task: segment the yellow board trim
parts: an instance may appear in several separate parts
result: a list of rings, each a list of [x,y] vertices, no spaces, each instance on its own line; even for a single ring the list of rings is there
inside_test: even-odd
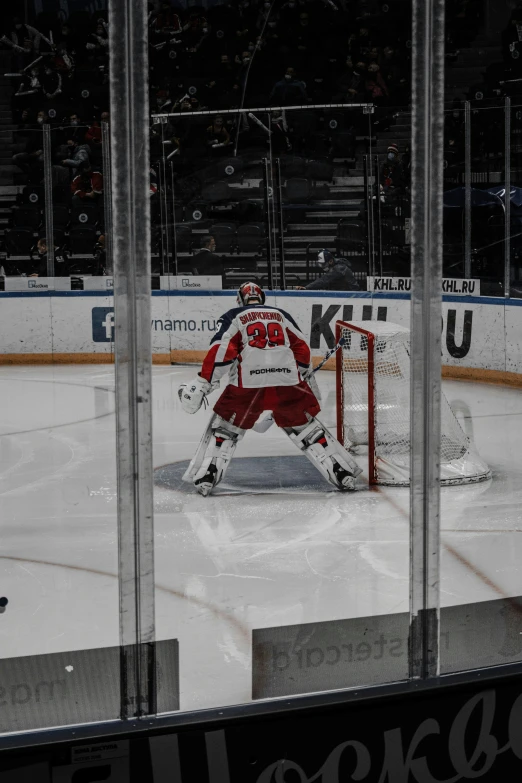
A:
[[[14,353],[0,354],[0,365],[37,365],[60,364],[114,364],[114,353],[101,353]],[[522,374],[507,371],[447,365],[442,365],[442,377],[448,379],[461,380],[495,384],[516,387],[522,387]],[[169,353],[153,353],[152,363],[156,365],[185,364],[201,364],[207,351],[187,350],[173,350]],[[326,370],[335,370],[336,365],[334,356],[322,367]],[[313,357],[312,362],[315,367],[322,361],[322,357]]]

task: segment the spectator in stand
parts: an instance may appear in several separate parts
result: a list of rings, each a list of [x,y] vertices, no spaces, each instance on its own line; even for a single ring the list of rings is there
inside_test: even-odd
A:
[[[288,67],[283,78],[274,85],[269,97],[270,105],[287,106],[305,104],[308,100],[305,83],[298,79],[294,68]]]
[[[367,70],[367,75],[365,83],[366,96],[369,101],[376,104],[378,106],[386,105],[388,98],[388,89],[385,81],[380,71],[380,66],[375,62],[371,62]]]
[[[297,286],[297,290],[323,290],[348,291],[359,290],[359,286],[348,260],[344,258],[336,258],[332,252],[324,248],[318,253],[317,264],[322,271],[321,276],[305,286]]]
[[[242,51],[241,55],[236,55],[235,62],[239,67],[236,73],[235,80],[243,91],[245,88],[250,69],[250,64],[252,57],[251,53],[247,50]]]
[[[84,143],[78,143],[78,141],[73,138],[68,138],[67,143],[68,157],[60,161],[60,164],[65,167],[73,169],[73,173],[76,174],[76,170],[80,169],[82,165],[90,160],[90,149],[88,145]]]
[[[57,45],[55,54],[49,61],[56,72],[61,76],[62,82],[61,88],[64,101],[68,101],[72,99],[72,95],[74,88],[75,63],[72,55],[68,53],[65,42],[61,42]]]
[[[170,96],[170,92],[168,88],[158,90],[155,97],[155,111],[159,113],[163,113],[171,111],[172,103]]]
[[[218,115],[214,119],[211,125],[206,129],[207,137],[207,144],[211,149],[224,148],[230,144],[230,135],[224,124],[224,120],[222,116]]]
[[[248,0],[240,0],[236,22],[236,41],[241,47],[247,38],[247,41],[251,34],[256,28],[257,11],[256,10],[255,3]]]
[[[86,40],[83,34],[78,31],[73,30],[68,23],[64,23],[58,32],[56,38],[58,52],[60,47],[67,52],[69,57],[80,60],[85,60],[87,51],[85,47]]]
[[[381,167],[380,178],[380,190],[383,195],[396,195],[403,192],[406,184],[404,168],[402,162],[398,147],[394,142],[388,146],[387,155],[387,159]]]
[[[363,26],[359,28],[358,34],[352,34],[349,39],[348,46],[352,61],[366,61],[372,47],[372,43],[369,28]]]
[[[71,184],[72,200],[73,204],[81,202],[87,199],[94,203],[100,200],[103,192],[103,176],[101,172],[92,168],[90,161],[86,161],[78,169],[79,173],[74,178]]]
[[[65,42],[62,42],[57,45],[55,54],[51,61],[55,70],[61,74],[63,78],[72,76],[74,70],[74,59],[71,54],[68,53],[67,47]]]
[[[49,100],[56,100],[62,95],[62,77],[59,72],[55,70],[49,62],[45,65],[41,79],[41,88],[45,97]]]
[[[401,105],[403,102],[408,103],[407,95],[405,94],[407,86],[407,79],[398,59],[396,52],[391,46],[385,46],[379,60],[382,76],[386,83],[390,95],[394,103]]]
[[[203,246],[199,252],[192,257],[192,271],[194,275],[220,275],[223,279],[224,269],[223,260],[215,254],[216,246],[215,238],[210,235],[203,241]]]
[[[64,143],[69,139],[73,140],[78,144],[83,144],[87,127],[81,120],[77,112],[73,112],[66,118],[64,118],[63,124],[60,130],[62,130],[64,135],[62,137]]]
[[[17,136],[27,136],[28,134],[24,132],[27,131],[35,127],[31,120],[31,112],[29,108],[24,108],[21,112],[18,126],[17,130],[18,132]]]
[[[203,40],[209,33],[209,25],[205,16],[199,11],[192,11],[187,22],[183,27],[183,38],[188,51],[196,52],[201,45]]]
[[[170,2],[166,0],[161,5],[159,12],[152,22],[150,26],[153,42],[166,40],[175,36],[179,36],[182,32],[182,28],[180,18],[171,6]]]
[[[281,7],[279,16],[282,30],[286,30],[297,27],[301,10],[301,3],[296,2],[296,0],[286,0]]]
[[[85,135],[84,141],[90,146],[93,157],[100,159],[101,157],[102,143],[102,123],[109,123],[110,116],[109,112],[105,111],[101,113],[99,121],[95,119],[92,125],[88,129]]]
[[[234,70],[226,53],[219,56],[218,63],[213,71],[213,76],[205,86],[205,102],[211,107],[218,106],[225,107],[222,100],[222,96],[230,91],[234,82]]]
[[[28,271],[28,277],[47,277],[47,238],[40,238],[30,252],[30,267],[33,271]],[[54,250],[55,276],[67,276],[68,272],[67,267],[69,259],[63,247],[55,245]]]
[[[41,103],[42,93],[41,73],[39,66],[34,66],[24,76],[14,96],[15,102],[18,102],[20,98],[25,106],[28,102],[32,108]]]
[[[13,160],[14,165],[18,166],[23,172],[29,175],[31,181],[41,178],[43,171],[43,165],[44,161],[43,152],[43,139],[42,126],[48,122],[46,111],[42,110],[37,113],[37,124],[32,126],[32,129],[28,128],[26,133],[27,141],[25,151],[14,155]]]
[[[228,54],[221,54],[217,68],[213,72],[213,76],[220,91],[223,92],[230,90],[235,80],[235,69],[231,62]]]
[[[89,35],[86,47],[90,55],[101,62],[105,61],[108,55],[108,47],[109,43],[108,32],[108,26],[103,19],[99,19],[96,28],[95,32]]]
[[[11,48],[14,54],[13,65],[17,69],[21,70],[39,55],[40,46],[42,35],[37,29],[29,25],[24,24],[20,17],[14,17],[12,22],[7,32],[0,38],[0,42]]]
[[[365,84],[367,73],[366,64],[362,61],[358,61],[353,70],[353,74],[347,88],[347,103],[358,103],[363,101],[364,95]]]
[[[316,42],[316,33],[310,24],[309,15],[307,11],[301,11],[298,25],[291,30],[292,42],[292,46],[297,49],[303,62],[306,57],[313,49]]]

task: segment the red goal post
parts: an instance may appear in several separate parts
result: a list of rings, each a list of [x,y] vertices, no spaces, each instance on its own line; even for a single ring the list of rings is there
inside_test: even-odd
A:
[[[352,451],[356,457],[365,458],[364,448],[368,449],[368,483],[395,486],[408,486],[410,482],[410,330],[401,325],[379,320],[351,322],[337,321],[335,329],[336,344],[340,344],[336,357],[337,435],[339,442]],[[464,431],[443,392],[441,393],[440,484],[445,485],[479,482],[491,477],[491,472]]]
[[[371,456],[375,454],[375,417],[369,413],[375,409],[375,387],[374,382],[375,358],[374,354],[375,348],[375,334],[359,326],[343,321],[337,321],[335,338],[337,346],[343,337],[343,329],[349,329],[354,332],[364,335],[368,339],[367,371],[368,429],[369,484],[376,484],[375,460]],[[341,444],[345,445],[344,418],[344,387],[343,378],[345,357],[341,346],[336,355],[336,390],[337,412],[337,438]]]

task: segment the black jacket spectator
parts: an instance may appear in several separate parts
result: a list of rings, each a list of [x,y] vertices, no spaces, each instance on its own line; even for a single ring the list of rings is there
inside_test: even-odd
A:
[[[346,291],[359,290],[359,286],[349,263],[346,259],[340,258],[336,258],[333,264],[326,267],[324,273],[318,278],[305,286],[305,290],[323,290]]]
[[[28,276],[47,277],[47,239],[41,238],[31,250],[30,255],[30,265],[31,271],[28,272]],[[68,265],[69,259],[64,248],[55,245],[54,251],[55,277],[68,276]]]
[[[84,164],[88,162],[90,157],[90,150],[88,144],[79,144],[74,140],[68,140],[67,144],[68,148],[68,157],[60,161],[61,165],[74,169],[79,169]]]
[[[305,104],[308,100],[305,83],[296,78],[295,72],[293,68],[288,68],[283,79],[282,79],[275,84],[269,96],[271,104],[275,106],[287,106]]]
[[[192,257],[192,270],[194,275],[218,275],[222,276],[224,272],[223,260],[214,253],[216,246],[214,237],[209,236],[205,241],[202,249]]]

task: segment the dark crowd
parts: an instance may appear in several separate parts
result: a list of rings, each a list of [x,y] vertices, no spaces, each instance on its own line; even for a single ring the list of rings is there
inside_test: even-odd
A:
[[[265,255],[266,217],[262,202],[260,161],[267,152],[281,160],[285,206],[284,231],[292,218],[302,219],[305,205],[319,206],[335,196],[336,182],[363,179],[363,156],[377,153],[376,182],[373,206],[362,195],[360,207],[347,218],[336,220],[334,251],[348,259],[351,249],[364,247],[368,237],[368,210],[378,212],[378,219],[393,214],[403,225],[392,235],[405,265],[408,252],[403,224],[409,213],[409,143],[411,103],[411,4],[406,0],[239,0],[206,8],[158,0],[148,6],[151,131],[150,191],[153,217],[153,254],[159,270],[171,269],[176,256],[182,271],[199,271],[195,256],[205,256],[213,242],[212,264],[199,262],[201,268],[225,275],[224,255]],[[15,124],[13,164],[24,189],[13,212],[11,257],[29,252],[43,269],[41,251],[43,207],[43,124],[50,124],[55,245],[61,258],[90,258],[88,269],[95,274],[106,272],[104,134],[110,132],[108,13],[75,11],[67,19],[45,12],[28,24],[16,16],[3,27],[0,44],[11,55],[12,113]],[[515,80],[522,77],[522,8],[516,8],[502,38],[503,61],[487,66],[482,83],[468,87],[471,101],[497,99],[517,89]],[[459,0],[447,6],[447,63],[458,60],[461,49],[471,45],[482,23],[481,3]],[[464,144],[462,103],[446,111],[445,169],[461,177]],[[500,136],[493,123],[476,125],[477,143],[490,148]],[[306,264],[308,286],[316,252],[313,246],[302,253],[296,271],[298,279]],[[372,104],[370,115],[361,108],[335,113],[330,104]],[[385,228],[378,233],[384,243],[392,236]],[[68,269],[80,268],[69,260]]]

